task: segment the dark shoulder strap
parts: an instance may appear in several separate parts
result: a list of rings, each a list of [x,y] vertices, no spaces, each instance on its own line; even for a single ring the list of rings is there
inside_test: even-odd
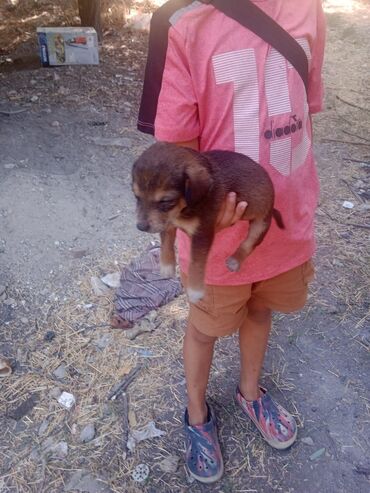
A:
[[[201,0],[203,3],[210,4],[254,33],[281,53],[295,68],[303,80],[307,93],[308,91],[308,60],[305,52],[299,43],[286,31],[269,16],[255,4],[249,0]]]

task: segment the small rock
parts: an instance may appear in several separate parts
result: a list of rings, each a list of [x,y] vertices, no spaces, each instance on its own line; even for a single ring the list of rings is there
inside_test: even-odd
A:
[[[95,425],[91,423],[84,427],[81,432],[80,435],[79,439],[81,443],[87,443],[94,439],[96,433],[95,426]]]
[[[108,286],[112,288],[118,288],[120,285],[120,281],[121,273],[119,272],[113,272],[115,273],[110,273],[101,278],[101,281]]]
[[[344,201],[342,204],[342,208],[343,207],[347,209],[352,209],[354,208],[354,204],[352,202],[348,201]]]
[[[53,127],[59,127],[60,125],[59,121],[56,120],[52,122],[51,125]]]
[[[96,296],[104,296],[110,293],[110,289],[97,277],[93,276],[92,278],[91,276],[91,285]]]
[[[8,163],[4,165],[4,168],[7,169],[12,169],[16,167],[16,164],[14,163]]]
[[[44,341],[48,342],[52,341],[55,337],[56,335],[54,331],[48,331],[45,333],[44,340]]]
[[[28,320],[26,317],[22,317],[21,320],[22,323],[26,325],[26,323],[27,325],[29,321]]]
[[[312,446],[314,445],[313,439],[310,437],[303,437],[301,440],[301,442],[307,445]]]
[[[63,391],[59,398],[58,399],[58,403],[68,410],[72,409],[76,402],[74,395],[70,393]]]
[[[0,296],[4,294],[6,290],[6,286],[2,285],[0,285]]]
[[[31,79],[29,83],[30,83],[31,86],[33,86],[37,84],[37,81],[35,79]]]
[[[66,364],[64,363],[62,363],[59,367],[54,370],[53,375],[58,379],[62,380],[66,377],[67,373],[66,368]]]
[[[166,473],[175,473],[177,470],[180,459],[179,457],[174,455],[170,455],[170,456],[166,458],[159,463],[159,466],[162,471]]]
[[[54,71],[53,78],[54,76],[54,81],[59,81],[60,80],[60,76],[55,72]]]
[[[37,102],[39,98],[37,95],[33,95],[30,99],[31,102]]]

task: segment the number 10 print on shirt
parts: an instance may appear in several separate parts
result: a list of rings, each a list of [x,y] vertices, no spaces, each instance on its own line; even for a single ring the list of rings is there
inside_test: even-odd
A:
[[[303,102],[302,113],[298,114],[292,110],[289,94],[288,75],[288,70],[295,70],[289,62],[274,48],[270,48],[266,59],[264,77],[264,85],[268,116],[268,126],[260,129],[260,97],[259,92],[262,85],[258,79],[258,73],[255,52],[252,48],[215,55],[212,59],[216,84],[233,83],[234,91],[233,111],[234,121],[235,151],[245,154],[256,161],[260,161],[260,145],[261,135],[270,148],[270,165],[283,175],[288,176],[305,162],[311,143],[307,130],[307,125],[309,116],[307,101]],[[310,49],[306,39],[298,39],[309,60],[311,59]]]

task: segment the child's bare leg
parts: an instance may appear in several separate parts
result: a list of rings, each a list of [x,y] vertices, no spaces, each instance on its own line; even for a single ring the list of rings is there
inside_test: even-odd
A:
[[[217,338],[205,335],[200,332],[189,322],[185,335],[183,351],[188,400],[189,425],[194,425],[206,423],[207,418],[207,409],[205,396],[207,387],[215,342]]]
[[[252,299],[248,304],[248,315],[244,323],[240,328],[239,333],[239,339],[241,363],[240,386],[240,390],[243,396],[248,400],[254,400],[260,397],[259,380],[266,350],[271,327],[271,310],[267,308],[260,302]]]

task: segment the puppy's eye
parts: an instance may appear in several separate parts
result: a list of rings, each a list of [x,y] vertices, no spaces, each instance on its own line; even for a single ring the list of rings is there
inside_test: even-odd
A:
[[[163,212],[166,212],[173,208],[176,204],[176,201],[172,199],[163,199],[158,202],[158,209]]]

